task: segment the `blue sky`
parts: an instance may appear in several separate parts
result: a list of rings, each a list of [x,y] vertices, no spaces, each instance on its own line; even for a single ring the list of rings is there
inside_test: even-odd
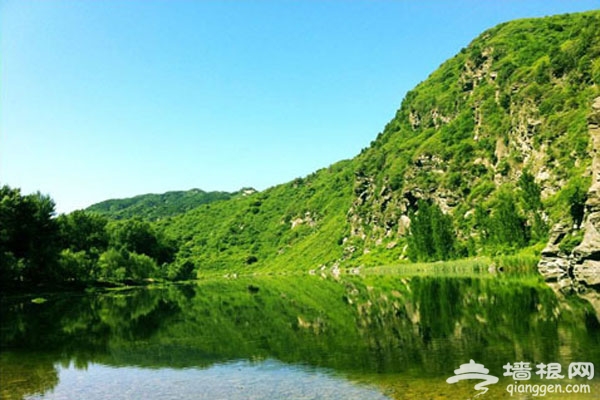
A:
[[[487,28],[507,20],[599,8],[599,1],[357,1],[108,1],[56,1],[0,0],[0,183],[21,188],[26,193],[38,190],[54,197],[59,212],[67,212],[105,199],[194,188],[232,191],[248,185],[261,190],[354,156],[371,142],[393,116],[405,93]]]

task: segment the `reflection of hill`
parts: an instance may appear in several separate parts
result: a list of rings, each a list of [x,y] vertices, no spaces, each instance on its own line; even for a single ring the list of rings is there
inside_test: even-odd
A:
[[[40,305],[30,303],[3,305],[2,348],[2,370],[21,376],[42,392],[56,384],[51,378],[35,384],[40,376],[57,376],[50,361],[66,363],[72,360],[82,367],[91,362],[118,366],[167,367],[204,367],[231,360],[272,358],[288,363],[327,368],[354,375],[390,373],[414,376],[446,376],[449,367],[474,357],[492,370],[500,370],[503,363],[521,360],[562,362],[579,357],[599,362],[600,336],[597,319],[581,304],[560,304],[551,290],[536,280],[407,277],[391,276],[349,277],[334,281],[311,276],[280,278],[249,278],[204,281],[199,284],[56,299]],[[16,359],[29,361],[23,369],[10,360]],[[29,375],[38,368],[49,373]]]

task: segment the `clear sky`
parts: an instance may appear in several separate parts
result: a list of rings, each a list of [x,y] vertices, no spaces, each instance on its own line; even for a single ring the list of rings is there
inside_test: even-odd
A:
[[[233,191],[248,185],[261,190],[354,156],[371,142],[393,116],[405,93],[487,28],[507,20],[600,8],[600,1],[500,1],[484,0],[462,1],[217,1],[109,1],[0,0],[0,183],[21,188],[26,194],[38,190],[56,199],[58,211],[67,212],[109,198],[195,188]]]

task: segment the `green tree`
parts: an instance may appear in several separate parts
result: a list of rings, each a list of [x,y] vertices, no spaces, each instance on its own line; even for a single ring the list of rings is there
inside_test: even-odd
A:
[[[419,200],[417,204],[418,208],[416,212],[411,211],[409,214],[410,222],[410,229],[408,239],[409,246],[408,251],[409,258],[413,261],[426,260],[430,259],[433,247],[433,238],[430,214],[430,205],[425,201]]]
[[[492,243],[501,247],[522,248],[527,244],[528,238],[526,218],[522,216],[518,209],[516,202],[512,193],[506,190],[501,190],[498,195],[492,207],[492,211],[489,220],[489,232]]]
[[[158,275],[158,267],[155,261],[151,258],[145,254],[129,253],[128,258],[126,262],[126,277],[137,281],[155,277],[159,276]]]
[[[435,258],[438,260],[447,260],[455,256],[455,235],[454,228],[451,216],[442,212],[439,206],[435,205],[431,207],[430,213],[433,241],[435,253]]]
[[[567,189],[567,196],[569,205],[569,212],[574,224],[578,226],[582,223],[584,217],[585,207],[585,203],[587,199],[587,192],[585,189],[585,184],[583,180],[579,179],[572,185]]]
[[[174,256],[176,249],[175,245],[170,241],[161,233],[156,231],[150,223],[137,219],[116,222],[108,225],[109,235],[109,245],[117,249],[139,254],[144,254],[152,258],[159,264],[169,263],[173,261]]]
[[[123,281],[126,277],[127,274],[126,265],[127,260],[122,251],[119,251],[113,248],[109,248],[108,250],[101,254],[98,263],[98,271],[97,275],[101,280],[114,281]]]
[[[4,185],[0,190],[0,253],[1,257],[0,266],[2,280],[19,280],[37,283],[61,280],[57,265],[59,249],[57,238],[58,227],[54,218],[54,201],[49,197],[39,193],[23,196],[19,189],[13,189]]]
[[[517,183],[520,190],[522,208],[526,216],[528,225],[530,226],[530,238],[533,243],[545,240],[547,236],[548,227],[541,215],[542,206],[541,195],[541,188],[535,181],[534,176],[527,171],[524,171],[521,175]]]
[[[443,213],[437,204],[430,204],[426,201],[420,199],[417,204],[418,210],[410,213],[411,225],[408,239],[409,247],[409,258],[414,261],[445,260],[451,258],[455,255],[455,236],[452,217]]]
[[[59,266],[61,274],[64,280],[68,281],[85,282],[92,281],[94,277],[94,273],[93,268],[96,261],[91,259],[86,251],[74,251],[68,248],[61,251],[59,261]]]
[[[99,215],[78,210],[69,214],[58,216],[57,221],[59,228],[61,247],[65,249],[69,249],[75,252],[86,251],[98,256],[107,249],[109,238],[106,229],[107,219]]]
[[[523,206],[526,211],[535,211],[541,208],[542,205],[541,200],[541,189],[539,185],[535,182],[534,176],[527,171],[524,171],[519,178],[518,182],[518,186],[521,190],[523,202]]]
[[[191,261],[187,260],[178,260],[178,261],[171,263],[168,268],[167,275],[167,279],[176,281],[179,280],[184,280],[193,279],[196,277],[194,273],[195,267]]]

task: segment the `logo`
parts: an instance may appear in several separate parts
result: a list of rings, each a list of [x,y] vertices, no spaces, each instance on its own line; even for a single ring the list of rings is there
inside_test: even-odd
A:
[[[459,369],[454,370],[455,376],[449,377],[446,381],[447,383],[452,384],[462,380],[470,380],[474,379],[483,381],[474,385],[474,390],[483,391],[475,396],[476,397],[485,394],[489,389],[485,386],[497,383],[499,379],[498,377],[492,375],[488,375],[489,370],[485,368],[483,364],[477,364],[474,360],[470,360],[470,364],[462,364]]]

